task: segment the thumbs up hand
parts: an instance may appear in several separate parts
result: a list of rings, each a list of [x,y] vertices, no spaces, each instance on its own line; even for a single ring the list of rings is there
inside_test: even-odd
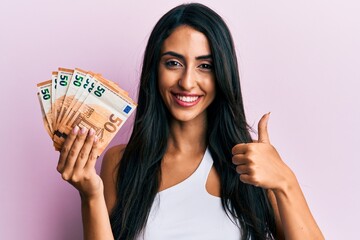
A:
[[[267,129],[267,125],[270,113],[263,115],[258,124],[258,141],[253,143],[239,144],[235,145],[232,150],[233,158],[232,156],[232,161],[236,166],[236,170],[240,175],[240,179],[242,182],[267,189],[278,190],[286,188],[288,180],[294,176],[290,169],[282,160],[275,148],[271,145]]]

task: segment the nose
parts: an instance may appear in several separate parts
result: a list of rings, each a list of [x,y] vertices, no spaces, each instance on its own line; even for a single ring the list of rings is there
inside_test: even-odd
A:
[[[196,76],[194,72],[194,71],[189,68],[186,68],[186,69],[181,76],[181,77],[178,82],[178,85],[184,90],[190,90],[195,87],[196,83]]]

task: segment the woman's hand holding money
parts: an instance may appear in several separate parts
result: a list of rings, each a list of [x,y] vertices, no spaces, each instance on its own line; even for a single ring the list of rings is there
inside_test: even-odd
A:
[[[98,194],[103,194],[103,183],[95,169],[95,165],[98,155],[98,145],[97,138],[93,129],[80,128],[75,126],[67,138],[62,147],[57,168],[63,179],[71,184],[79,191],[82,198],[90,199],[100,195]]]
[[[104,189],[103,182],[100,177],[96,172],[95,165],[98,155],[100,142],[95,135],[95,131],[92,129],[80,128],[76,125],[67,137],[61,149],[57,169],[61,174],[62,178],[74,186],[80,193],[82,201],[82,210],[84,234],[84,239],[114,239],[112,232],[104,195],[103,193]]]

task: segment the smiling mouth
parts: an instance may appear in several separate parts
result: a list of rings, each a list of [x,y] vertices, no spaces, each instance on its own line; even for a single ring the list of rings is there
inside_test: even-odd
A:
[[[200,96],[189,96],[175,95],[175,97],[179,100],[183,102],[190,103],[192,103],[198,100]]]
[[[179,106],[184,107],[192,107],[198,104],[203,96],[201,95],[187,95],[176,93],[174,93],[172,94],[175,101]]]

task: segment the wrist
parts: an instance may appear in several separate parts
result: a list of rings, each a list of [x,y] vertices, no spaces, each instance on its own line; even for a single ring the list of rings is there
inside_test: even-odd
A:
[[[82,188],[86,190],[83,191],[78,190],[80,191],[79,192],[81,200],[82,201],[86,202],[100,200],[98,199],[104,198],[104,188],[102,180],[98,177],[99,180],[97,181],[93,181],[93,183],[89,185],[91,185],[91,187],[86,187]]]
[[[289,170],[288,168],[288,174],[287,172],[286,176],[278,187],[271,190],[274,192],[274,193],[276,197],[279,197],[281,195],[287,197],[293,191],[297,188],[299,187],[299,185],[297,179],[295,175],[290,168]]]
[[[104,195],[102,191],[97,192],[99,193],[89,195],[85,194],[84,194],[80,192],[80,196],[82,204],[90,204],[95,203],[101,201],[105,200],[104,199]]]

